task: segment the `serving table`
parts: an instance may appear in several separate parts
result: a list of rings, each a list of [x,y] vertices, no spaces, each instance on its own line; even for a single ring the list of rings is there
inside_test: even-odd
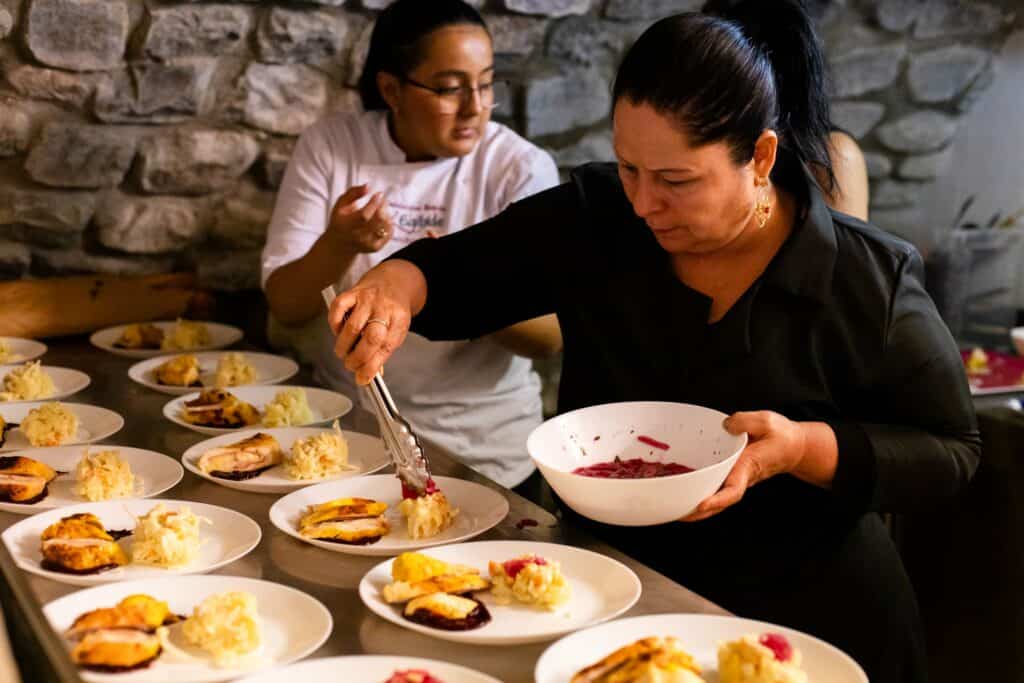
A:
[[[362,654],[407,655],[445,660],[477,669],[508,683],[532,682],[535,662],[549,643],[499,647],[468,646],[428,637],[386,622],[363,607],[356,588],[365,573],[384,558],[362,557],[325,551],[292,538],[276,529],[269,521],[268,511],[279,495],[242,492],[214,484],[186,471],[182,482],[159,497],[205,502],[239,511],[254,519],[262,527],[263,539],[253,552],[213,573],[275,581],[302,590],[321,601],[334,616],[333,633],[311,657]],[[187,448],[207,437],[169,422],[161,415],[162,406],[173,397],[147,389],[129,380],[127,372],[134,360],[111,355],[89,345],[83,337],[52,342],[43,364],[81,369],[93,378],[90,386],[67,401],[93,404],[117,411],[126,419],[124,428],[104,443],[150,449],[178,459]],[[502,492],[510,503],[510,513],[500,525],[474,540],[527,540],[566,544],[595,551],[623,562],[640,577],[643,595],[626,616],[675,612],[726,614],[720,607],[590,536],[524,498],[473,472],[430,443],[424,445],[435,474],[473,480]],[[78,681],[75,669],[66,655],[63,640],[48,627],[39,607],[72,591],[76,588],[17,570],[5,548],[0,543],[0,596],[15,653],[25,681]],[[341,420],[342,429],[378,434],[375,417],[358,407]],[[0,511],[0,531],[24,517]],[[308,376],[301,374],[288,383],[310,384]]]

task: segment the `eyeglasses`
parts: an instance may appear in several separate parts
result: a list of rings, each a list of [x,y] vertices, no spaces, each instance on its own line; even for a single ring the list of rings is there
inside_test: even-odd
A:
[[[480,107],[488,110],[503,109],[508,105],[509,97],[509,83],[504,80],[495,80],[485,83],[481,83],[477,86],[463,85],[455,87],[433,87],[409,78],[402,78],[405,82],[413,86],[433,93],[436,98],[438,112],[444,114],[453,114],[458,113],[465,103],[471,101],[474,94],[478,95]]]

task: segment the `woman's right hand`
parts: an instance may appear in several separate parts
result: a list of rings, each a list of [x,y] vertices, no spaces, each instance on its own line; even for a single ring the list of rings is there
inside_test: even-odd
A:
[[[378,251],[386,245],[392,236],[393,229],[390,213],[383,193],[379,192],[373,194],[368,202],[361,208],[356,208],[357,202],[369,193],[368,185],[362,184],[348,189],[336,202],[332,209],[327,231],[359,253],[370,253]]]
[[[416,292],[409,292],[402,285],[408,282],[401,270],[411,266],[422,281],[422,273],[408,262],[387,261],[372,269],[352,288],[335,298],[329,308],[328,321],[336,337],[335,354],[344,361],[345,368],[354,373],[357,384],[367,384],[379,372],[390,355],[404,342],[411,322]]]

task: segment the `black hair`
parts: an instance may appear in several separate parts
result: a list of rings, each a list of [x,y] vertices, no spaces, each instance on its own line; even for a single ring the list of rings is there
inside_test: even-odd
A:
[[[701,13],[687,13],[664,18],[647,29],[625,55],[614,82],[613,101],[625,98],[637,104],[647,104],[672,117],[696,145],[726,141],[736,163],[747,163],[753,156],[756,140],[765,129],[774,129],[780,137],[779,153],[771,178],[787,187],[798,188],[806,167],[820,167],[825,191],[832,191],[835,182],[828,150],[830,120],[825,58],[805,3],[801,0],[709,0]]]
[[[461,0],[396,0],[378,15],[371,37],[365,65],[358,82],[359,93],[364,109],[368,111],[388,109],[377,85],[377,76],[381,71],[401,77],[405,76],[423,60],[423,39],[434,31],[448,26],[464,24],[477,25],[487,31],[486,23],[477,10]]]

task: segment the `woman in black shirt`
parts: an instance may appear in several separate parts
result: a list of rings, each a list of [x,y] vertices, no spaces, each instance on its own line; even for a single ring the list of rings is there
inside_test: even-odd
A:
[[[926,681],[921,628],[912,588],[877,512],[909,510],[950,498],[971,479],[981,444],[958,351],[921,284],[922,260],[911,246],[854,218],[828,210],[809,169],[830,180],[823,59],[809,19],[798,0],[713,3],[715,14],[683,14],[655,23],[628,52],[615,80],[613,123],[617,164],[583,166],[566,184],[522,201],[487,222],[446,239],[418,241],[375,269],[333,303],[329,319],[338,335],[336,350],[362,383],[376,373],[410,327],[432,339],[469,339],[542,314],[557,313],[565,340],[559,411],[630,399],[697,403],[730,413],[726,428],[752,438],[721,489],[684,522],[638,529],[588,523],[601,538],[742,616],[771,620],[816,634],[854,655],[875,683]]]

